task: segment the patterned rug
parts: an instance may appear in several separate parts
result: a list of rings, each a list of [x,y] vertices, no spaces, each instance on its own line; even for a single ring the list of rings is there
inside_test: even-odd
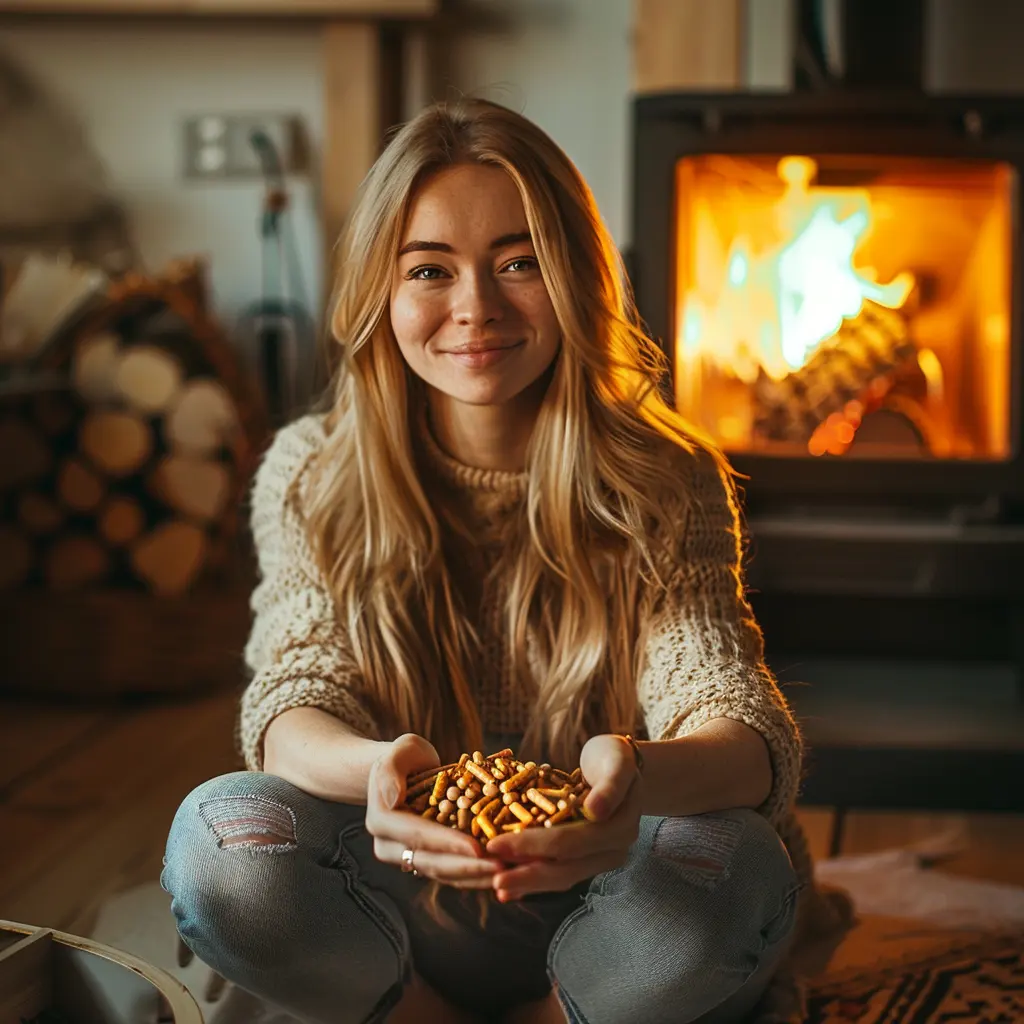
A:
[[[981,938],[952,939],[944,948],[926,953],[918,952],[872,967],[861,966],[830,972],[813,987],[806,1024],[997,1024],[1024,1024],[1024,932]]]

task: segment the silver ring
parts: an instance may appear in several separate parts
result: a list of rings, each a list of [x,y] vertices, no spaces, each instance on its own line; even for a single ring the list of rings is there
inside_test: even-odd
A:
[[[401,858],[401,868],[404,873],[411,873],[415,878],[419,874],[414,864],[415,851],[407,848],[403,852]]]

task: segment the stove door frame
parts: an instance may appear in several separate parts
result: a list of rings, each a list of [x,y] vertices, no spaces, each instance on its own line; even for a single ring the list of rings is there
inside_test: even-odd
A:
[[[733,467],[750,478],[745,484],[748,503],[857,501],[878,504],[915,504],[922,499],[945,499],[952,503],[984,502],[1014,505],[1024,501],[1024,323],[1022,316],[1024,241],[1020,211],[1020,190],[1024,181],[1024,105],[1015,98],[836,93],[736,94],[660,94],[639,96],[633,102],[633,242],[629,263],[639,311],[651,335],[661,344],[674,371],[673,332],[675,297],[675,185],[678,160],[700,154],[790,153],[974,159],[1005,162],[1016,170],[1018,185],[1011,199],[1011,459],[1000,461],[811,458],[730,452]]]

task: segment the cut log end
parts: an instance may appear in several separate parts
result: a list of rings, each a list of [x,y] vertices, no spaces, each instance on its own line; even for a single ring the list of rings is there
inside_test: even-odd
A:
[[[103,544],[93,536],[82,534],[70,534],[57,539],[47,553],[44,562],[44,575],[50,587],[56,590],[67,590],[82,587],[102,581],[108,574],[112,565],[110,554]]]
[[[68,508],[77,512],[90,512],[97,508],[102,500],[105,492],[105,485],[101,477],[79,459],[72,457],[62,463],[57,475],[57,492],[63,504]]]
[[[145,515],[138,503],[130,497],[118,495],[110,498],[98,515],[97,524],[101,534],[107,542],[113,546],[121,546],[129,544],[141,534],[145,526]]]
[[[165,504],[186,516],[207,522],[214,520],[223,512],[231,490],[231,476],[227,465],[223,462],[178,455],[171,455],[161,461],[150,478],[150,490]]]
[[[52,451],[46,439],[26,421],[12,415],[0,421],[0,491],[19,487],[41,479],[50,471],[53,461]]]
[[[75,390],[87,403],[103,402],[112,399],[117,393],[115,382],[121,357],[120,336],[110,331],[102,331],[87,336],[76,345],[72,358],[72,379]]]
[[[30,539],[23,531],[12,525],[0,523],[0,590],[14,589],[24,584],[31,572],[34,560],[34,548]]]
[[[224,447],[232,447],[240,427],[235,404],[226,388],[218,381],[206,378],[195,378],[187,384],[165,420],[165,433],[174,449],[183,454],[208,455]]]
[[[181,391],[184,375],[182,364],[172,353],[153,345],[136,345],[126,350],[121,358],[116,371],[115,380],[117,391],[126,403],[140,412],[150,416],[172,407]]]
[[[154,443],[153,433],[148,423],[136,415],[129,412],[110,410],[97,410],[86,416],[82,424],[79,439],[80,448],[100,470],[116,478],[126,476],[142,467],[153,451]]]
[[[161,524],[138,541],[131,549],[131,562],[136,573],[155,593],[168,596],[178,595],[186,591],[200,575],[204,564],[208,541],[205,531],[193,524],[178,520],[172,520]]]
[[[65,520],[65,513],[59,504],[46,495],[35,491],[22,493],[18,502],[18,517],[21,524],[28,532],[38,535],[50,534],[57,530]]]

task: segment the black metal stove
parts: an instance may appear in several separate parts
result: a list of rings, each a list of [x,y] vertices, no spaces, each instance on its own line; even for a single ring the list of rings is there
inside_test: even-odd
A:
[[[1020,184],[1024,170],[1024,100],[997,96],[931,96],[920,87],[924,0],[845,2],[841,45],[829,60],[815,0],[804,0],[799,9],[797,91],[789,94],[667,94],[638,97],[634,105],[633,245],[631,269],[640,312],[669,357],[673,377],[667,384],[681,410],[724,447],[744,481],[751,550],[748,575],[775,669],[782,672],[797,659],[852,657],[1009,666],[1024,673],[1024,284]],[[888,748],[890,760],[847,760],[856,744],[836,741],[824,799],[852,772],[879,769],[869,802],[928,805],[927,783],[942,767],[957,787],[953,805],[1024,806],[1019,786],[1002,777],[1009,767],[1024,777],[1024,709],[1018,699],[1009,710],[997,701],[995,716],[1020,715],[1020,743],[996,743],[985,761],[971,752],[986,744],[984,723],[963,764],[949,747]],[[819,299],[838,293],[855,279],[865,296],[816,338]],[[839,267],[835,253],[852,249],[848,267]]]

